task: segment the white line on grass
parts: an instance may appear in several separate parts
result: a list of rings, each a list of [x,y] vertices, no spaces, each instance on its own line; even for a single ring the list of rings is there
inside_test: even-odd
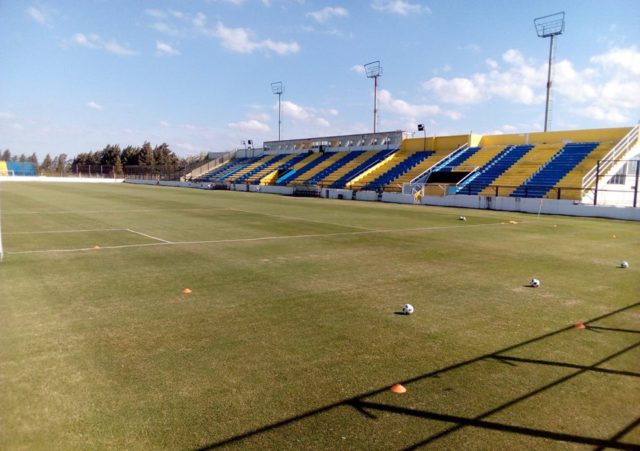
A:
[[[220,211],[228,209],[224,207],[195,208],[170,208],[148,209],[124,210],[66,210],[44,211],[17,211],[5,213],[5,215],[36,215],[43,214],[41,215],[54,214],[77,214],[82,213],[87,214],[118,213],[146,213],[174,211]]]
[[[137,231],[130,229],[125,229],[128,231],[132,233],[136,234],[156,240],[164,243],[171,244],[172,242],[153,236]]]
[[[499,225],[504,225],[503,221],[496,223],[492,223],[469,225],[428,227],[404,229],[371,230],[348,232],[340,232],[321,234],[289,235],[279,236],[272,236],[252,238],[225,239],[219,240],[178,241],[168,242],[163,241],[156,243],[102,246],[98,249],[94,248],[57,249],[39,250],[8,252],[6,253],[11,255],[26,254],[49,253],[63,252],[65,253],[74,252],[82,252],[91,251],[95,252],[99,250],[116,249],[156,246],[190,245],[199,244],[217,244],[247,242],[278,240],[296,239],[305,238],[318,238],[340,236],[360,235],[384,233],[398,233],[418,231],[444,230],[481,227],[489,227]]]

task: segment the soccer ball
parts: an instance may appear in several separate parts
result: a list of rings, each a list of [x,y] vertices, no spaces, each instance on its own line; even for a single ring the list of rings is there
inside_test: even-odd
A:
[[[402,313],[408,315],[412,314],[414,311],[414,307],[410,304],[404,304],[402,308]]]
[[[629,263],[626,261],[622,261],[620,264],[620,268],[624,268],[625,269],[629,267]]]
[[[466,221],[466,217],[464,216],[459,216],[458,220],[459,219],[461,221]]]
[[[534,278],[533,278],[530,283],[530,286],[536,288],[540,286],[540,281],[538,279]]]

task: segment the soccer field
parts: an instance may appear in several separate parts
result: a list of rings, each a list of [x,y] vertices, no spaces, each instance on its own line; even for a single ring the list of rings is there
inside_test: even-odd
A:
[[[640,435],[640,226],[631,222],[432,207],[301,198],[222,191],[206,191],[152,186],[2,183],[0,187],[3,260],[0,271],[0,449],[208,449],[227,447],[250,449],[541,449],[606,448],[639,449]],[[397,314],[406,302],[416,307],[413,316]],[[408,392],[396,395],[388,389],[397,382]],[[533,276],[542,282],[539,288],[526,287]],[[629,269],[618,268],[622,259],[630,262]]]

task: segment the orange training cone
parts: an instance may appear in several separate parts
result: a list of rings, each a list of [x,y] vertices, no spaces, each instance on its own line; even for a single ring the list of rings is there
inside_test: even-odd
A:
[[[183,294],[188,294],[192,293],[192,290],[189,288],[184,288],[183,290]]]
[[[400,394],[406,393],[407,390],[403,385],[399,384],[394,384],[390,389],[393,393]]]
[[[580,322],[581,323],[578,323],[574,326],[578,329],[586,329],[586,325],[584,323]]]

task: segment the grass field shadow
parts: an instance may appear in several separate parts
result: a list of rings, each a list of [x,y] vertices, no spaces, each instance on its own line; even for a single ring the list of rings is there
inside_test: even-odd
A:
[[[566,362],[550,359],[528,358],[510,354],[510,352],[559,336],[575,329],[574,324],[489,353],[399,382],[404,386],[424,383],[456,371],[492,362],[503,364],[508,368],[523,365],[531,365],[552,369],[551,377],[544,381],[533,381],[533,385],[517,396],[501,401],[496,405],[472,415],[455,412],[451,406],[448,411],[426,408],[406,407],[384,397],[391,387],[387,386],[334,403],[198,448],[198,450],[210,450],[234,444],[239,444],[243,441],[332,411],[344,407],[353,408],[366,419],[374,421],[379,419],[378,413],[387,413],[442,423],[446,427],[416,442],[405,445],[405,449],[417,449],[437,442],[464,428],[469,428],[511,434],[532,439],[543,439],[572,444],[593,446],[597,449],[640,449],[640,443],[630,443],[622,439],[640,425],[640,417],[621,425],[614,434],[604,437],[592,436],[554,428],[523,424],[515,424],[511,421],[501,421],[498,414],[532,400],[561,385],[568,389],[565,384],[581,376],[594,374],[640,378],[639,371],[612,368],[604,365],[640,347],[640,341],[633,342],[606,354],[589,364]],[[602,315],[585,322],[592,331],[628,334],[640,334],[640,330],[599,326],[594,323],[640,307],[638,302]],[[452,390],[447,387],[439,387],[443,390]],[[376,401],[375,397],[380,397],[382,401]]]

